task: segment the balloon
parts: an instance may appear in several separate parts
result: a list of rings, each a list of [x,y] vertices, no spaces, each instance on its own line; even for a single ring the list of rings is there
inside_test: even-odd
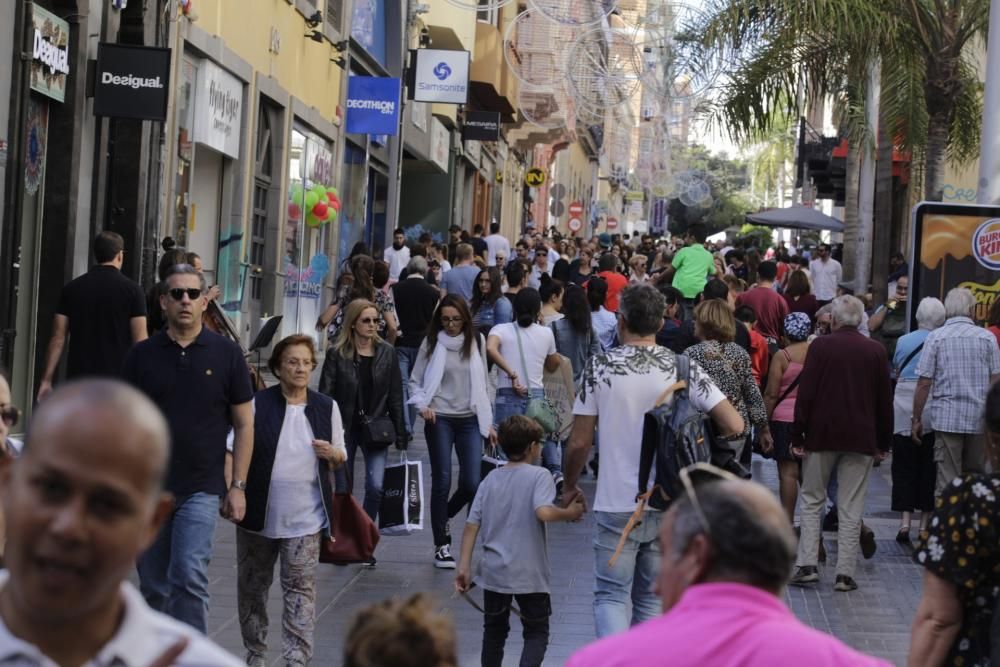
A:
[[[289,203],[288,208],[288,216],[290,220],[299,220],[301,216],[302,210],[298,204],[294,203]]]
[[[318,199],[325,198],[326,194],[326,189],[324,186],[317,184],[311,190],[311,192],[315,193]]]
[[[335,199],[331,201],[330,205],[334,210],[339,212],[341,208],[341,202],[339,199]]]
[[[316,216],[316,218],[322,220],[326,218],[328,213],[328,206],[321,201],[320,200],[311,210],[312,214]]]
[[[325,193],[326,195],[326,199],[331,202],[336,201],[337,197],[336,193],[331,190],[329,190]]]
[[[305,221],[307,226],[315,228],[320,226],[321,222],[317,217],[310,213],[306,215],[306,219]]]
[[[326,189],[328,194],[332,194],[335,198],[339,198],[339,194],[337,188],[332,186]]]
[[[319,200],[319,197],[313,192],[311,191],[305,194],[305,210],[310,211],[315,207]]]
[[[289,192],[289,196],[292,201],[300,201],[303,195],[304,191],[300,183],[294,183],[291,187]]]

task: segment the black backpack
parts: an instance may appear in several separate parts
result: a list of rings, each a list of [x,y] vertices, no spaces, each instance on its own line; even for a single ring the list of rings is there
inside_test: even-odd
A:
[[[653,408],[645,413],[639,465],[637,498],[651,491],[647,503],[652,509],[665,510],[673,498],[679,497],[684,491],[680,478],[680,470],[698,462],[709,463],[733,473],[742,478],[749,478],[749,472],[740,465],[731,449],[723,445],[716,445],[716,433],[710,417],[696,409],[690,400],[690,360],[686,355],[678,354],[676,360],[678,382],[664,391]],[[655,465],[654,489],[648,489],[650,477]],[[664,402],[671,391],[674,395],[673,402]]]

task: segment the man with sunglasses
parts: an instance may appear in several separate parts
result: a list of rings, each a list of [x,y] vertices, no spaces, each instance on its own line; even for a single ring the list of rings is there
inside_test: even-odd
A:
[[[175,510],[165,522],[156,540],[138,561],[141,592],[152,607],[205,632],[209,602],[207,569],[211,554],[213,537],[218,514],[236,523],[244,518],[246,478],[253,447],[252,391],[244,357],[237,344],[204,328],[201,321],[207,306],[204,276],[188,264],[173,266],[165,277],[166,293],[159,298],[166,315],[167,327],[133,348],[125,361],[124,379],[147,394],[161,408],[169,424],[172,444],[166,487],[176,498]],[[235,433],[232,470],[226,470],[227,435],[231,427]]]
[[[813,667],[876,667],[890,664],[857,652],[835,638],[808,627],[795,617],[782,600],[795,556],[795,535],[772,491],[756,483],[738,479],[710,465],[698,464],[681,472],[684,494],[674,502],[663,518],[659,538],[662,555],[656,589],[665,613],[627,631],[591,644],[571,657],[566,667],[700,667],[704,665],[739,665],[767,667],[778,665],[809,665]]]
[[[93,241],[93,251],[97,264],[86,273],[63,287],[55,316],[46,356],[46,364],[37,394],[38,401],[42,401],[50,393],[62,353],[68,337],[69,350],[66,368],[67,379],[89,376],[119,377],[125,356],[132,345],[147,338],[145,296],[140,286],[121,273],[124,256],[124,239],[117,233],[105,231],[98,234]]]
[[[562,465],[564,470],[563,505],[568,506],[583,494],[577,485],[581,470],[589,459],[596,427],[601,445],[601,464],[594,507],[595,598],[593,607],[597,637],[602,637],[627,630],[630,625],[659,616],[662,606],[651,589],[660,560],[658,529],[662,512],[649,510],[638,527],[629,532],[619,557],[609,564],[634,509],[645,412],[653,408],[660,395],[678,380],[676,354],[656,344],[655,337],[662,325],[666,302],[662,294],[649,284],[633,284],[623,290],[618,314],[618,337],[622,344],[603,355],[592,356],[585,367],[582,388],[574,406],[574,424]],[[689,397],[695,408],[711,416],[721,434],[729,435],[743,432],[743,419],[710,378],[692,361],[689,371]]]

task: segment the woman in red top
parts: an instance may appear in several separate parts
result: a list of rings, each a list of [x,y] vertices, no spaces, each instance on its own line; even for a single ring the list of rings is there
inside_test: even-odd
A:
[[[803,312],[809,317],[811,322],[815,320],[815,315],[818,308],[816,297],[811,292],[811,285],[808,277],[804,271],[798,269],[791,272],[788,278],[787,286],[783,295],[789,308],[789,312]]]

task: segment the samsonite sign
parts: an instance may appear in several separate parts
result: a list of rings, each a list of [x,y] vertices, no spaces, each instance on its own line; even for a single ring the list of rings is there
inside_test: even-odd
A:
[[[435,102],[457,104],[466,104],[468,100],[469,85],[470,51],[418,49],[412,52],[414,56],[413,61],[414,77],[412,90],[414,100],[422,102]]]
[[[32,26],[33,30],[30,75],[30,88],[59,102],[64,102],[67,77],[70,71],[69,58],[69,26],[68,22],[41,8],[36,4],[32,4]]]
[[[171,49],[107,43],[100,43],[98,48],[96,73],[94,83],[94,115],[149,120],[165,120],[169,89]]]
[[[400,112],[400,100],[401,82],[399,78],[355,76],[350,76],[348,82],[348,98],[346,104],[346,132],[350,134],[396,135],[398,131]]]

